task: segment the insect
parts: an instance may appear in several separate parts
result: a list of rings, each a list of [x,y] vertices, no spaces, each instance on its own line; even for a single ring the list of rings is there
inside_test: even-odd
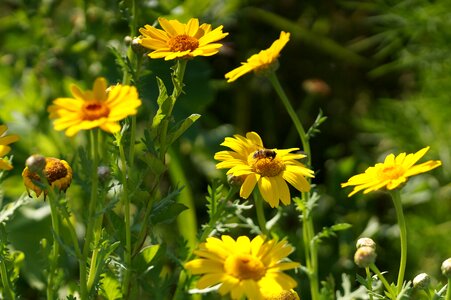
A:
[[[261,149],[254,152],[253,157],[254,159],[269,158],[273,159],[275,158],[277,153],[273,150],[265,149]]]

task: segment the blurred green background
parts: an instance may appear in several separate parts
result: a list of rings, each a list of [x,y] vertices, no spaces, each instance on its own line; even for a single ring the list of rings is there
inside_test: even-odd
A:
[[[362,235],[374,237],[378,245],[378,265],[381,270],[389,270],[387,277],[392,281],[397,272],[399,247],[395,210],[387,193],[375,193],[347,198],[348,190],[342,190],[339,184],[384,158],[388,153],[415,152],[428,145],[432,147],[424,159],[441,159],[443,167],[412,179],[403,190],[408,230],[408,252],[407,279],[411,280],[417,273],[426,272],[443,282],[439,271],[442,261],[451,256],[451,186],[450,182],[451,140],[451,62],[451,1],[397,0],[354,1],[296,0],[220,0],[162,1],[136,1],[138,6],[135,24],[138,28],[146,24],[154,25],[159,15],[186,21],[193,16],[214,26],[224,25],[224,31],[229,32],[220,54],[207,58],[198,58],[188,63],[185,94],[178,102],[174,114],[180,118],[198,112],[203,116],[182,138],[171,154],[178,158],[189,184],[191,196],[195,201],[200,225],[205,221],[205,196],[208,183],[215,178],[224,179],[224,173],[215,170],[213,156],[225,136],[252,131],[259,132],[268,148],[300,147],[295,130],[267,79],[249,74],[229,85],[223,76],[251,55],[270,46],[282,30],[291,32],[291,40],[282,52],[278,76],[306,128],[312,124],[321,109],[328,118],[312,141],[312,167],[317,173],[314,183],[321,196],[315,213],[316,229],[342,222],[350,223],[353,227],[324,242],[320,248],[320,277],[323,281],[331,274],[338,286],[343,272],[353,275],[359,271],[352,262],[356,239]],[[70,95],[69,84],[76,83],[85,88],[90,88],[95,77],[104,76],[111,83],[121,82],[123,76],[112,49],[125,54],[128,45],[126,37],[133,31],[131,1],[3,0],[0,4],[0,123],[9,125],[9,133],[20,134],[21,140],[13,145],[14,170],[8,173],[3,185],[5,192],[1,205],[16,200],[24,191],[20,176],[26,158],[34,153],[73,159],[74,145],[84,140],[82,134],[72,140],[53,130],[46,109],[54,98]],[[25,299],[41,286],[38,278],[39,254],[35,250],[41,239],[50,236],[48,212],[37,213],[46,205],[32,200],[6,225],[11,245],[27,254],[19,284]],[[145,58],[143,67],[146,71],[136,84],[144,102],[137,119],[142,125],[151,119],[156,107],[157,90],[155,76],[168,80],[172,63]],[[278,228],[295,245],[300,245],[300,226],[293,207],[280,208],[283,215]],[[301,252],[291,258],[303,262]],[[275,213],[268,209],[268,217]]]

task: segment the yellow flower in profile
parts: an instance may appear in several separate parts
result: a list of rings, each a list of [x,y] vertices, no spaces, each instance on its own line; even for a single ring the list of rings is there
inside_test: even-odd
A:
[[[99,127],[106,132],[114,133],[120,131],[121,127],[119,121],[129,116],[137,114],[137,109],[141,104],[136,88],[132,86],[118,84],[107,89],[107,83],[105,79],[101,77],[95,80],[92,90],[83,91],[75,85],[70,86],[74,98],[58,98],[54,100],[52,105],[48,108],[51,119],[55,119],[54,124],[55,131],[65,130],[66,136],[73,136],[81,130],[88,130]]]
[[[232,82],[249,72],[253,71],[257,73],[259,72],[266,71],[271,68],[277,65],[277,60],[281,51],[288,42],[291,34],[281,31],[279,39],[275,40],[269,48],[261,51],[257,54],[252,55],[246,62],[241,63],[241,65],[233,70],[224,75],[227,80],[228,78],[227,82]]]
[[[186,58],[198,56],[211,56],[217,53],[223,44],[215,43],[229,34],[222,32],[223,25],[212,30],[212,25],[205,23],[199,26],[199,20],[195,18],[191,18],[186,25],[176,20],[170,20],[160,17],[158,20],[163,30],[157,29],[149,25],[145,25],[144,28],[139,29],[142,36],[138,41],[142,46],[154,50],[156,50],[147,55],[151,58],[163,58],[166,60],[170,60],[178,58]]]
[[[7,158],[3,157],[9,153],[11,149],[8,145],[19,140],[19,137],[16,135],[5,135],[6,130],[7,131],[8,127],[5,125],[0,125],[0,170],[10,170],[13,168],[11,164]]]
[[[232,138],[228,136],[221,145],[228,147],[233,151],[222,151],[215,153],[214,159],[222,161],[215,166],[219,169],[224,168],[229,168],[226,174],[238,177],[240,176],[245,177],[244,181],[240,189],[240,197],[247,199],[257,184],[260,192],[264,200],[269,203],[271,207],[278,207],[280,199],[284,205],[290,204],[291,200],[289,188],[286,181],[303,193],[310,190],[310,185],[305,177],[313,178],[315,173],[296,160],[306,157],[304,154],[290,152],[299,150],[299,148],[281,149],[265,149],[262,141],[259,135],[254,132],[248,132],[246,136],[236,135]]]
[[[356,193],[363,190],[364,194],[383,188],[390,190],[396,189],[399,186],[407,181],[408,177],[429,171],[441,165],[441,161],[437,160],[431,160],[421,164],[415,165],[417,161],[421,159],[430,148],[426,147],[413,154],[400,153],[396,158],[394,154],[389,154],[383,163],[378,163],[374,166],[367,169],[364,173],[353,176],[345,183],[341,183],[341,187],[354,186],[353,191],[348,196],[350,197]]]
[[[251,241],[247,236],[240,236],[236,241],[229,236],[223,235],[221,239],[214,237],[207,238],[206,242],[199,245],[199,248],[193,252],[199,257],[185,264],[185,268],[189,270],[195,275],[203,275],[197,283],[197,288],[202,289],[219,284],[221,284],[218,291],[222,296],[230,293],[231,299],[241,299],[245,297],[250,300],[264,300],[263,291],[268,290],[278,291],[289,290],[293,288],[297,285],[296,281],[282,271],[299,267],[300,263],[286,261],[286,257],[295,249],[284,240],[281,241],[273,240],[266,241],[263,235],[257,236]]]
[[[48,192],[41,176],[44,176],[50,186],[55,189],[65,192],[70,185],[72,180],[72,169],[66,161],[51,157],[44,158],[43,156],[37,155],[32,155],[27,161],[27,165],[22,173],[24,184],[30,197],[30,190],[32,190],[36,193],[36,197],[39,197],[44,190],[44,198]]]

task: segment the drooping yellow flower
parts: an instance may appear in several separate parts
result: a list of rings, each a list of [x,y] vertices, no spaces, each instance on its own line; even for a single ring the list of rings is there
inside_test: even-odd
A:
[[[39,197],[44,190],[44,198],[48,192],[41,176],[42,175],[44,176],[47,182],[52,188],[65,192],[71,184],[72,178],[72,170],[70,166],[66,161],[51,157],[45,158],[41,156],[36,156],[32,164],[26,166],[22,173],[24,184],[30,197],[30,190],[32,190],[36,193],[36,197]],[[27,160],[28,163],[31,160]]]
[[[0,125],[0,170],[10,170],[13,168],[11,164],[8,159],[7,159],[3,157],[9,153],[11,149],[8,145],[19,140],[19,137],[16,135],[5,135],[6,130],[7,131],[8,127],[5,125]]]
[[[137,114],[137,109],[141,104],[136,88],[132,86],[118,84],[107,89],[107,81],[103,78],[97,78],[94,83],[93,90],[83,91],[75,85],[70,86],[74,98],[58,98],[54,100],[52,105],[48,108],[51,119],[55,119],[54,124],[55,130],[65,130],[66,136],[73,136],[81,130],[89,130],[98,127],[107,132],[114,133],[120,131],[121,127],[119,121],[129,116]]]
[[[228,78],[227,82],[232,82],[249,72],[253,71],[257,73],[260,72],[265,71],[277,65],[277,60],[281,51],[288,42],[291,34],[281,31],[279,39],[275,40],[269,48],[261,51],[257,54],[252,55],[246,62],[242,62],[240,66],[224,75],[227,80]]]
[[[399,186],[407,181],[408,177],[429,171],[441,165],[441,161],[437,160],[432,160],[416,165],[414,164],[422,158],[429,149],[429,147],[425,147],[417,152],[406,155],[406,153],[402,153],[395,157],[395,154],[389,154],[383,163],[378,163],[374,166],[367,169],[364,173],[353,176],[345,183],[341,183],[341,187],[354,186],[353,191],[348,196],[350,197],[356,193],[363,190],[364,194],[383,188],[390,190],[396,189]]]
[[[293,187],[302,192],[310,191],[310,185],[305,177],[314,177],[314,172],[296,160],[305,158],[305,155],[291,152],[299,150],[299,148],[281,149],[265,149],[262,141],[259,135],[254,132],[248,132],[246,136],[236,135],[232,138],[228,136],[221,145],[228,147],[233,151],[222,151],[215,153],[214,159],[222,161],[215,166],[219,169],[224,168],[229,168],[226,174],[245,177],[244,181],[240,189],[240,197],[247,199],[257,183],[260,192],[264,200],[269,203],[271,207],[278,207],[280,199],[284,205],[290,204],[291,200],[289,188],[286,182],[290,183]]]
[[[187,24],[182,23],[177,20],[170,20],[160,17],[158,20],[163,30],[157,29],[154,26],[146,25],[138,30],[142,35],[138,42],[144,47],[155,50],[149,54],[149,58],[163,58],[166,60],[170,60],[178,58],[188,58],[198,56],[211,56],[217,53],[222,46],[222,43],[215,43],[229,34],[222,32],[222,25],[212,30],[212,26],[205,23],[199,26],[199,20],[195,18],[191,18]]]
[[[240,236],[236,241],[229,236],[223,235],[221,239],[214,237],[207,238],[207,242],[200,244],[199,249],[193,252],[199,257],[185,264],[185,268],[189,270],[195,275],[203,275],[197,283],[197,288],[202,289],[219,284],[221,284],[218,291],[222,296],[230,293],[231,299],[240,299],[244,296],[251,300],[260,300],[264,299],[263,290],[271,290],[275,292],[279,292],[292,289],[297,285],[296,281],[291,277],[282,272],[283,271],[299,267],[300,263],[285,261],[286,257],[295,249],[284,240],[281,241],[273,240],[266,241],[263,236],[257,236],[251,241],[247,236]]]

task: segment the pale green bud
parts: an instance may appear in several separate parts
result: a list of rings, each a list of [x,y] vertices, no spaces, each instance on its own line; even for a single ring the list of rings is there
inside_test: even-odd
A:
[[[444,276],[445,275],[449,280],[451,277],[451,258],[448,258],[442,263],[441,270]]]
[[[429,288],[431,280],[430,276],[429,275],[425,273],[420,273],[422,274],[418,274],[413,280],[413,287],[419,289],[425,289]]]
[[[364,268],[368,267],[375,262],[377,255],[374,248],[372,247],[366,246],[362,246],[356,250],[354,257],[354,262],[355,262],[357,266]]]
[[[359,239],[356,244],[356,248],[358,249],[365,246],[368,247],[370,247],[376,250],[376,243],[370,238],[368,238],[364,237]]]

